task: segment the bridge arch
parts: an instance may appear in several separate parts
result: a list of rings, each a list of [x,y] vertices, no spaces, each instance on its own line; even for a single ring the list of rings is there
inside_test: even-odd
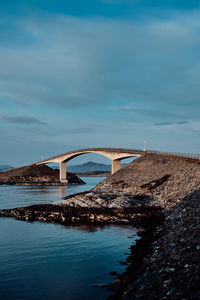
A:
[[[49,158],[49,159],[38,162],[35,164],[42,165],[40,164],[52,163],[52,162],[61,164],[60,165],[60,181],[63,183],[67,183],[66,173],[67,169],[67,162],[68,162],[74,158],[85,154],[92,153],[99,154],[106,157],[110,159],[112,163],[112,174],[117,171],[121,168],[121,160],[128,158],[137,156],[141,156],[144,152],[141,150],[130,150],[126,149],[110,148],[90,148],[88,149],[84,149],[70,152],[56,156]]]

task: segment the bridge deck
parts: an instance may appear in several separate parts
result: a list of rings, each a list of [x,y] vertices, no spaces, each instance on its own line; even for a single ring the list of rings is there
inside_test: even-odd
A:
[[[80,154],[96,152],[116,153],[122,153],[143,155],[145,153],[156,154],[168,156],[173,156],[190,158],[195,159],[200,159],[200,155],[199,154],[181,153],[173,152],[169,152],[150,150],[133,149],[115,148],[109,148],[104,147],[100,148],[86,148],[72,151],[60,154],[41,161],[35,163],[38,164],[43,164],[48,162],[52,160],[52,161],[65,156],[72,156],[78,154]]]
[[[84,148],[86,149],[81,149],[64,153],[56,156],[51,157],[47,159],[37,162],[37,164],[41,164],[46,162],[44,161],[54,160],[63,156],[67,156],[68,155],[70,156],[74,154],[79,153],[102,152],[122,153],[133,154],[137,154],[139,155],[144,154],[144,150],[135,149],[131,149],[115,148]]]

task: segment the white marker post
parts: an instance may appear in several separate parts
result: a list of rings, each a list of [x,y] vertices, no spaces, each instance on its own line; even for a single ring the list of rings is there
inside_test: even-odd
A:
[[[145,152],[147,147],[147,143],[145,139],[144,142],[144,147],[143,151]]]

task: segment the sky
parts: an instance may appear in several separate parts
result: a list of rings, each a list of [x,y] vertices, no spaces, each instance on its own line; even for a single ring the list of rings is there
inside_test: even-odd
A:
[[[1,0],[0,6],[0,164],[9,164],[15,166],[30,163],[62,153],[78,149],[93,147],[113,147],[133,149],[142,149],[145,141],[148,149],[179,152],[200,153],[200,83],[200,0],[194,0],[79,0]]]

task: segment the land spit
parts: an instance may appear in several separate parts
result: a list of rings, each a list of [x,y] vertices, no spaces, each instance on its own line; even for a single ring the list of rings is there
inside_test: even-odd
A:
[[[0,210],[0,217],[13,217],[20,220],[31,221],[39,220],[46,222],[56,222],[64,224],[84,224],[125,223],[144,229],[139,232],[141,237],[131,249],[131,255],[127,257],[128,267],[124,273],[116,276],[113,284],[109,286],[113,291],[113,295],[109,299],[200,299],[200,243],[199,239],[200,235],[199,217],[200,213],[200,160],[152,154],[146,154],[126,166],[100,183],[93,190],[83,193],[73,195],[58,203],[51,205],[35,205],[27,207],[5,210]]]
[[[0,184],[15,185],[65,185],[60,182],[59,177],[59,170],[50,168],[51,167],[44,165],[40,165],[33,164],[25,166],[11,169],[1,172],[0,173]],[[79,178],[79,177],[72,173],[67,172],[67,179],[69,184],[84,184],[85,182]]]

